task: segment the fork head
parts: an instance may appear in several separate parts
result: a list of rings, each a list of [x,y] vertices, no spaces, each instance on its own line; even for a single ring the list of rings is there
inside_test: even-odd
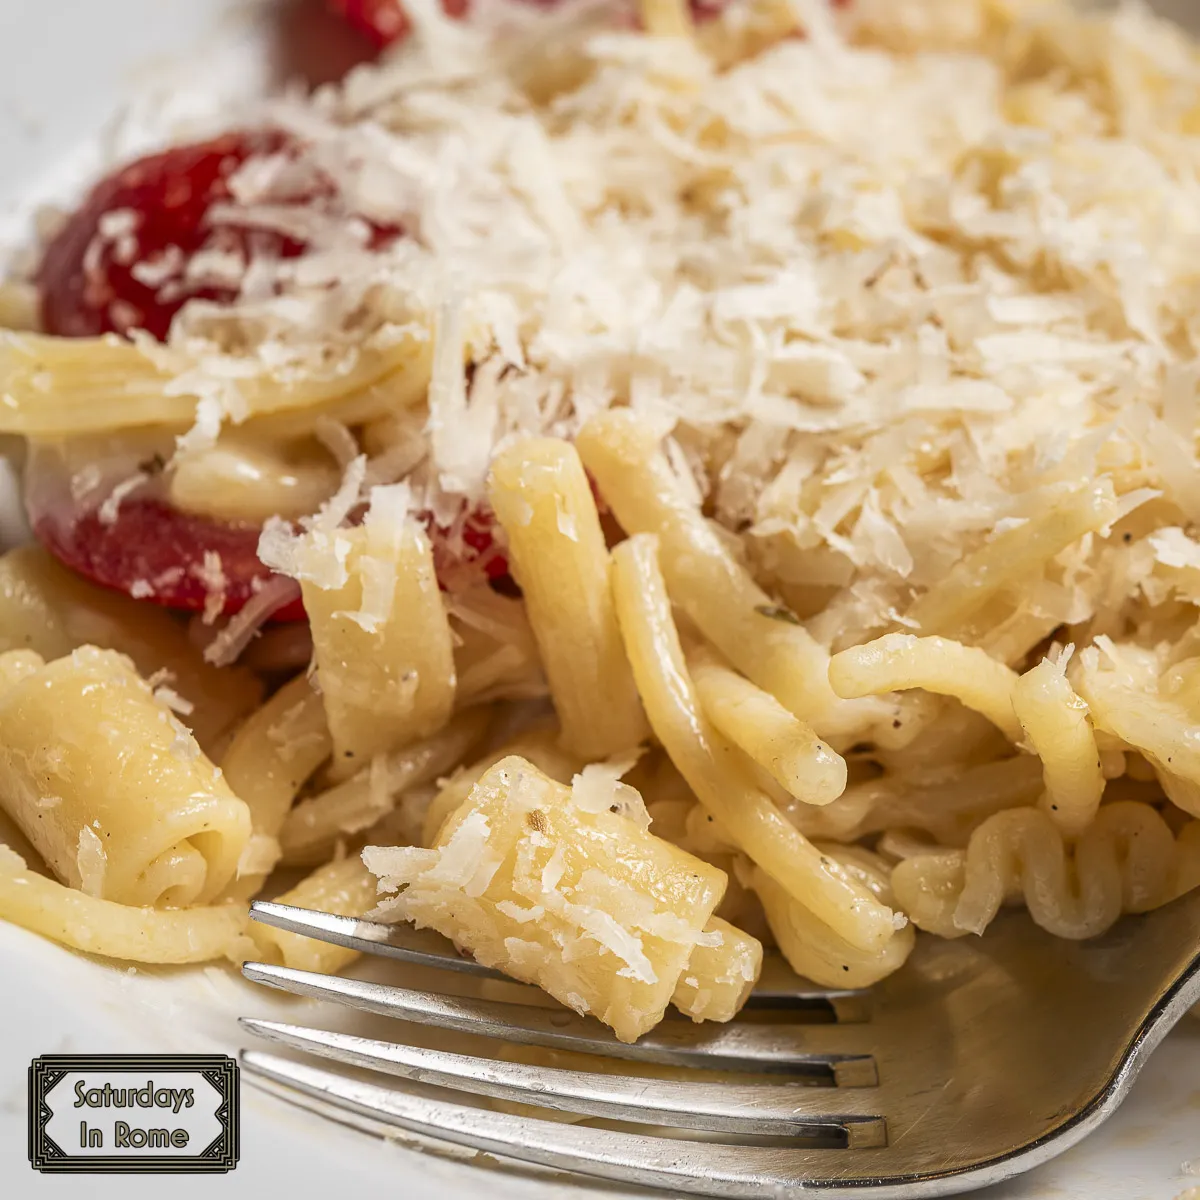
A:
[[[263,1022],[246,1022],[256,1032],[283,1044],[359,1066],[445,1087],[602,1117],[706,1132],[711,1142],[567,1125],[469,1107],[254,1052],[243,1056],[249,1075],[292,1100],[375,1131],[388,1124],[500,1155],[630,1183],[725,1197],[858,1192],[881,1198],[943,1195],[985,1186],[1028,1170],[1068,1148],[1116,1110],[1148,1054],[1200,994],[1200,891],[1153,913],[1126,919],[1101,938],[1074,944],[1051,938],[1018,912],[1001,915],[983,938],[922,939],[905,969],[872,990],[869,1021],[860,994],[779,987],[759,991],[756,1004],[825,1019],[820,1024],[699,1026],[669,1021],[632,1047],[622,1046],[595,1022],[560,1010],[461,999],[247,963],[246,976],[282,989],[468,1033],[638,1059],[755,1072],[717,1083],[639,1079],[634,1065],[624,1074],[531,1067],[472,1054],[452,1054]],[[408,935],[393,928],[261,904],[254,915],[296,930],[412,961]]]

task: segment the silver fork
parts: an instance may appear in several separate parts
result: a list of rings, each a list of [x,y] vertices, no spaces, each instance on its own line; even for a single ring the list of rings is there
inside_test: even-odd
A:
[[[740,1019],[722,1027],[668,1019],[634,1045],[620,1044],[603,1026],[563,1009],[463,998],[252,963],[243,966],[249,980],[405,1021],[513,1042],[742,1074],[728,1082],[681,1082],[524,1065],[472,1053],[453,1053],[246,1018],[245,1028],[286,1047],[422,1084],[679,1132],[671,1136],[551,1122],[456,1103],[255,1051],[243,1051],[242,1062],[253,1081],[304,1107],[375,1132],[387,1125],[498,1155],[624,1183],[720,1197],[868,1195],[878,1200],[947,1195],[986,1186],[1029,1170],[1078,1142],[1117,1109],[1149,1054],[1200,994],[1200,890],[1152,914],[1124,919],[1106,936],[1080,944],[1052,939],[1020,913],[1005,913],[982,938],[922,939],[905,969],[869,992],[811,989],[791,975],[757,989],[748,1007],[787,1014],[789,1023],[765,1024]],[[255,903],[253,918],[286,930],[421,966],[504,978],[403,928],[268,903]]]

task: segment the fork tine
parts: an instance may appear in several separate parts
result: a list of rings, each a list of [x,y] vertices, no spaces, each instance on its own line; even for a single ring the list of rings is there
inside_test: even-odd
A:
[[[422,938],[418,932],[405,925],[391,925],[364,919],[349,918],[279,903],[256,901],[251,904],[251,919],[280,929],[366,953],[399,959],[411,965],[449,970],[480,977],[515,982],[502,973],[451,951],[437,950],[433,938]]]
[[[439,968],[485,978],[516,982],[506,975],[441,946],[450,946],[444,939],[425,936],[405,925],[386,924],[358,918],[344,917],[274,902],[255,901],[251,906],[251,918],[277,928],[366,953],[398,959],[415,966]],[[824,989],[806,986],[788,972],[789,978],[761,982],[747,1003],[750,1008],[784,1008],[798,1014],[806,1012],[827,1014],[840,1023],[861,1022],[869,1018],[869,993],[860,989]]]
[[[864,1053],[811,1053],[799,1027],[735,1024],[712,1027],[682,1022],[665,1023],[633,1044],[622,1043],[595,1020],[565,1010],[449,996],[247,961],[242,970],[248,979],[292,993],[340,1003],[375,1014],[503,1040],[669,1064],[760,1073],[783,1074],[841,1086],[873,1086],[879,1081],[874,1057]]]
[[[382,1124],[508,1158],[603,1178],[616,1182],[736,1200],[762,1200],[766,1197],[798,1194],[831,1197],[845,1193],[846,1178],[858,1176],[865,1165],[858,1151],[729,1145],[655,1137],[538,1120],[469,1107],[346,1078],[335,1073],[255,1051],[244,1051],[240,1058],[249,1078],[264,1089],[320,1114],[378,1133]],[[879,1178],[882,1162],[871,1178],[872,1194],[882,1200],[898,1194]],[[953,1190],[953,1181],[939,1180],[943,1185],[923,1192],[929,1196]]]
[[[241,1024],[255,1034],[290,1047],[353,1065],[432,1085],[620,1121],[792,1138],[841,1137],[847,1147],[862,1148],[886,1144],[886,1126],[881,1116],[846,1114],[844,1092],[792,1084],[775,1085],[677,1082],[528,1065],[408,1046],[274,1022],[242,1018]]]

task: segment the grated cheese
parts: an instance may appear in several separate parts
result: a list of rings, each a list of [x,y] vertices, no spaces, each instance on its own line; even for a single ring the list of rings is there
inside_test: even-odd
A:
[[[80,880],[79,887],[85,894],[95,897],[102,896],[108,862],[103,843],[97,833],[90,827],[85,825],[80,828],[76,856],[76,865]]]
[[[1155,492],[1165,526],[1200,523],[1200,473],[1194,449],[1199,328],[1189,263],[1200,229],[1194,122],[1200,99],[1200,63],[1185,37],[1138,6],[1085,15],[1058,1],[863,0],[836,10],[816,0],[743,0],[694,30],[677,0],[644,5],[649,38],[604,6],[580,0],[550,9],[496,0],[464,22],[448,21],[434,2],[411,5],[416,34],[397,52],[312,96],[270,100],[263,116],[308,144],[299,160],[263,155],[238,169],[225,217],[305,237],[310,251],[295,259],[243,264],[240,301],[222,312],[197,301],[180,311],[168,347],[143,347],[158,362],[195,362],[171,387],[200,397],[195,426],[180,446],[206,445],[245,411],[238,385],[262,368],[300,378],[318,362],[349,371],[356,351],[420,331],[433,339],[427,413],[381,408],[358,444],[338,417],[322,416],[313,429],[345,470],[339,494],[299,532],[276,521],[264,532],[261,554],[279,572],[336,587],[345,574],[338,530],[372,484],[407,475],[410,501],[461,540],[463,509],[481,498],[494,449],[520,433],[570,435],[597,409],[626,402],[669,435],[664,447],[681,489],[737,537],[755,575],[802,615],[822,611],[813,632],[837,647],[903,623],[913,595],[937,583],[999,525],[1028,518],[1056,481],[1108,478],[1117,497]],[[1042,606],[1082,623],[1112,609],[1119,562],[1099,534],[1069,569],[1060,559],[1027,582]],[[286,204],[318,173],[335,182],[345,211]],[[346,211],[402,227],[406,235],[373,250]],[[382,611],[389,583],[381,573],[362,612]],[[116,213],[101,233],[115,244],[130,231]],[[229,264],[192,262],[207,278]],[[169,263],[139,264],[146,281]],[[235,334],[245,356],[221,351]]]

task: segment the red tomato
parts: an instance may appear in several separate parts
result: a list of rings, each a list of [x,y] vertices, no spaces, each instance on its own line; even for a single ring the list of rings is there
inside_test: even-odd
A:
[[[114,520],[105,524],[96,508],[84,512],[65,503],[30,503],[30,520],[38,540],[60,561],[90,581],[163,606],[186,611],[203,611],[213,593],[224,593],[223,614],[237,613],[272,574],[256,556],[261,528],[252,524],[234,524],[180,510],[161,499],[133,495],[121,502]],[[423,516],[434,545],[435,563],[440,579],[456,579],[467,566],[494,580],[507,574],[507,562],[493,535],[494,519],[489,510],[468,514],[462,529],[463,553],[450,551],[447,530],[434,525],[428,513]],[[298,600],[274,615],[275,620],[303,620],[304,609]]]
[[[215,576],[206,562],[206,553],[218,556],[224,583],[224,614],[238,612],[271,574],[257,557],[259,526],[223,523],[201,515],[184,512],[159,499],[140,498],[135,495],[123,500],[112,523],[102,522],[98,510],[83,512],[64,506],[29,512],[32,528],[42,544],[64,564],[92,582],[168,607],[189,611],[203,611],[214,588]],[[276,615],[276,619],[303,619],[303,607],[297,602]]]
[[[200,249],[226,250],[248,257],[252,252],[290,258],[302,253],[302,243],[277,233],[208,222],[208,212],[214,204],[231,198],[229,179],[252,155],[277,153],[288,144],[284,135],[274,131],[232,132],[207,142],[179,147],[134,161],[100,182],[45,250],[38,274],[43,324],[49,333],[78,338],[141,328],[164,341],[174,315],[187,300],[197,297],[224,303],[236,296],[232,287],[188,283],[186,266]]]
[[[199,298],[225,304],[236,298],[237,286],[203,278],[188,278],[188,268],[199,251],[219,251],[247,262],[253,257],[293,258],[305,252],[305,242],[281,233],[209,218],[213,206],[231,199],[230,179],[249,158],[274,154],[297,155],[298,145],[279,130],[233,131],[206,142],[177,147],[134,161],[100,182],[46,248],[37,275],[44,330],[62,336],[81,337],[143,329],[159,340],[165,340],[174,315],[188,300]],[[317,178],[298,193],[275,200],[282,205],[338,207],[337,190],[329,180]],[[382,247],[399,235],[398,228],[371,224],[373,247]]]
[[[89,336],[143,329],[163,341],[177,311],[192,297],[225,304],[236,298],[236,288],[187,281],[187,265],[201,249],[290,258],[303,254],[305,243],[282,234],[209,219],[213,205],[231,198],[230,178],[251,156],[297,152],[296,144],[279,131],[235,131],[204,143],[174,148],[133,162],[99,183],[47,248],[38,273],[44,327],[60,336]],[[191,611],[204,610],[215,576],[206,566],[219,558],[224,579],[225,613],[237,612],[271,574],[256,557],[260,529],[180,511],[161,498],[132,495],[120,504],[115,520],[105,525],[97,510],[71,503],[69,488],[48,479],[26,490],[31,522],[40,541],[66,565],[92,581],[165,606]],[[468,559],[494,578],[507,570],[501,552],[493,547],[490,514],[468,521],[464,533]],[[337,196],[331,182],[319,182],[286,202],[337,206]],[[438,547],[439,567],[449,573],[462,565],[430,528]],[[374,246],[382,246],[400,234],[398,229],[373,225]],[[277,619],[300,619],[304,612],[298,603],[277,614]]]
[[[345,17],[349,24],[367,36],[376,47],[383,48],[402,40],[408,33],[411,27],[400,0],[327,0],[331,7]],[[701,22],[714,19],[727,7],[731,0],[690,0],[694,18]],[[442,0],[443,9],[454,18],[466,15],[471,0]],[[526,0],[543,7],[552,7],[559,0]],[[850,0],[831,0],[835,6],[846,5]]]
[[[410,30],[411,26],[400,0],[329,0],[330,6],[345,17],[348,23],[368,37],[377,47],[382,48],[402,40]],[[443,10],[452,17],[460,17],[466,14],[469,0],[442,0]]]

